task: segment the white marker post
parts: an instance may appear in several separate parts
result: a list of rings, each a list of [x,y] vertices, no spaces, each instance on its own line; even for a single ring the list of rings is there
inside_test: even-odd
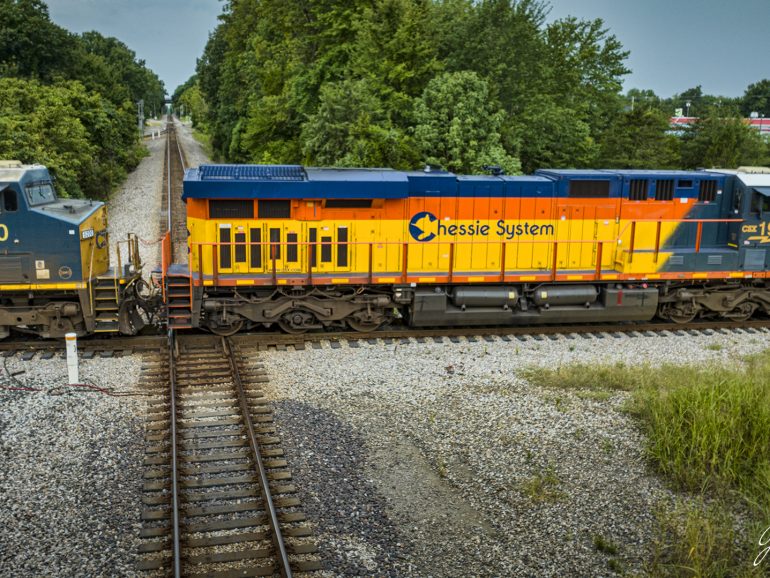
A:
[[[66,352],[69,384],[75,384],[79,383],[78,357],[77,354],[77,337],[76,333],[68,333],[65,335],[66,345]]]

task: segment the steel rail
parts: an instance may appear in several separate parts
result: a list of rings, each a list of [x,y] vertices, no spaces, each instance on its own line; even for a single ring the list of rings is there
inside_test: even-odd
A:
[[[176,337],[174,329],[170,329],[168,333],[169,345],[169,371],[170,393],[170,432],[171,454],[172,516],[172,523],[173,543],[172,550],[174,574],[175,578],[181,578],[181,560],[179,498],[177,457],[177,430],[176,407]]]
[[[182,169],[183,173],[187,166],[186,158],[185,156],[178,137],[176,137],[176,127],[174,127],[175,139]]]
[[[770,319],[754,319],[740,322],[709,320],[694,321],[686,324],[658,321],[585,324],[509,326],[483,326],[420,328],[398,327],[383,328],[370,332],[342,331],[329,331],[298,334],[287,334],[276,332],[260,332],[244,331],[230,337],[237,343],[260,344],[292,344],[300,342],[310,343],[327,340],[355,340],[479,336],[551,335],[577,333],[598,333],[661,332],[750,329],[757,330],[770,329]],[[161,334],[105,339],[79,338],[79,347],[91,350],[122,350],[145,351],[162,349],[166,338]],[[11,337],[0,342],[0,351],[44,351],[58,352],[64,350],[61,341],[49,340],[28,341]],[[201,331],[186,334],[185,338],[192,341],[210,339],[212,334]]]
[[[285,578],[292,578],[292,572],[281,530],[277,512],[271,496],[267,474],[261,455],[246,396],[230,340],[223,337],[222,342],[223,349],[229,361],[233,378],[233,383],[237,391],[245,425],[247,429],[249,443],[252,449],[253,457],[259,473],[260,488],[268,515],[269,523],[272,530],[272,539],[276,554],[276,558],[280,574]]]
[[[172,210],[171,206],[172,198],[171,173],[171,149],[170,145],[171,141],[171,130],[169,127],[169,122],[167,119],[167,124],[166,135],[167,139],[166,146],[167,189],[167,229],[170,233],[172,229]],[[173,117],[170,117],[173,121]]]
[[[386,339],[430,338],[437,337],[458,337],[560,335],[598,333],[667,332],[750,329],[755,330],[770,330],[770,320],[763,319],[738,322],[709,320],[678,324],[673,322],[637,321],[609,323],[608,322],[543,325],[497,326],[476,326],[427,328],[395,327],[379,329],[371,332],[340,331],[311,332],[299,334],[289,334],[274,332],[241,332],[230,337],[234,342],[248,344],[281,344],[308,343],[324,341]]]

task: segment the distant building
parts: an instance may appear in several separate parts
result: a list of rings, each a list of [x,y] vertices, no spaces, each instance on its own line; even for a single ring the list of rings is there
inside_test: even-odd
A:
[[[698,117],[676,116],[670,118],[671,132],[675,134],[681,134],[682,130],[688,126],[698,121]],[[770,118],[745,118],[744,122],[759,131],[763,137],[770,138]]]

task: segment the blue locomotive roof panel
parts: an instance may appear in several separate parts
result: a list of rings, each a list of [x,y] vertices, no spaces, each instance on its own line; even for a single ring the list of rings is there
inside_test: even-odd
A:
[[[244,180],[258,180],[303,181],[308,179],[303,167],[298,165],[201,165],[199,169],[199,177],[201,181]]]
[[[356,198],[397,199],[411,197],[477,196],[508,197],[553,196],[553,179],[541,176],[490,176],[486,175],[466,176],[440,170],[403,172],[389,169],[359,169],[303,167],[299,165],[203,165],[197,168],[189,169],[185,173],[183,198],[223,198],[232,199],[255,198],[295,199]]]
[[[183,198],[219,198],[226,199],[263,198],[288,199],[361,198],[391,199],[408,197],[409,183],[405,173],[388,169],[363,169],[307,168],[296,165],[203,165],[185,172]]]

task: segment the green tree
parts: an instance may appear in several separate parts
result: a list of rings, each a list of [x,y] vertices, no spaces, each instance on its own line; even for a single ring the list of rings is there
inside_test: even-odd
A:
[[[545,89],[547,81],[546,48],[541,31],[547,12],[547,5],[542,0],[482,0],[478,2],[467,1],[465,10],[455,2],[444,3],[453,15],[461,17],[454,29],[450,23],[443,32],[444,37],[454,35],[457,40],[441,42],[448,45],[451,51],[445,55],[447,71],[474,71],[489,83],[491,97],[497,99],[506,113],[510,116],[522,111],[539,94]]]
[[[591,134],[591,128],[574,110],[558,106],[553,102],[544,98],[536,102],[516,119],[518,140],[521,144],[519,149],[524,172],[528,174],[539,168],[582,168],[591,167],[594,163],[599,150]]]
[[[764,79],[756,83],[750,84],[747,88],[742,99],[741,110],[744,116],[748,117],[753,111],[770,119],[770,79]]]
[[[680,167],[679,139],[670,133],[669,116],[659,110],[636,105],[633,111],[629,110],[616,116],[603,136],[598,163],[600,167],[626,169],[673,169]]]
[[[65,196],[79,197],[106,198],[117,183],[125,177],[125,169],[137,165],[143,150],[137,142],[133,112],[120,109],[98,95],[87,91],[81,83],[73,81],[49,85],[23,79],[3,78],[0,82],[0,145],[0,158],[16,158],[27,163],[45,164],[57,178],[60,192]]]
[[[100,91],[105,96],[117,104],[129,99],[133,103],[144,99],[145,111],[159,113],[162,109],[165,97],[165,89],[162,81],[151,71],[146,66],[144,61],[137,58],[135,52],[131,50],[121,41],[112,37],[105,37],[94,31],[83,33],[80,37],[82,45],[87,54],[103,61],[107,72],[103,83],[108,92]]]
[[[728,168],[736,168],[743,165],[763,165],[769,163],[768,146],[757,131],[746,124],[739,115],[724,117],[718,109],[710,109],[705,116],[686,131],[682,138],[682,163],[687,168],[705,167]]]
[[[203,97],[198,84],[194,83],[181,93],[178,99],[178,104],[191,118],[193,126],[197,128],[201,128],[205,127],[205,121],[208,109],[204,98]]]
[[[500,129],[505,115],[490,97],[488,83],[473,71],[442,73],[429,82],[421,97],[415,101],[415,117],[414,138],[425,162],[440,165],[449,170],[460,173],[481,172],[486,165],[500,165],[508,174],[517,174],[521,168],[518,158],[509,155],[501,145]]]
[[[626,94],[622,97],[623,107],[626,111],[635,110],[638,108],[645,109],[656,109],[664,113],[668,117],[672,116],[667,106],[664,110],[662,99],[652,90],[648,89],[640,89],[634,88],[628,90]]]
[[[355,48],[351,62],[353,77],[365,79],[380,97],[388,117],[398,124],[410,125],[414,98],[420,95],[429,81],[442,68],[438,60],[431,30],[429,3],[424,0],[384,0],[373,4],[363,10],[356,26]]]
[[[408,138],[388,120],[383,104],[365,80],[325,84],[322,89],[319,109],[304,125],[302,136],[307,163],[336,166],[375,166],[409,168],[417,159],[417,154]]]
[[[72,79],[76,73],[78,61],[78,44],[75,36],[50,21],[47,5],[42,0],[0,0],[0,76],[18,76],[50,81],[59,76]]]
[[[630,72],[625,63],[629,53],[623,49],[617,38],[609,33],[601,19],[589,20],[580,20],[570,17],[550,24],[545,30],[547,67],[550,80],[548,94],[559,106],[573,111],[591,127],[593,137],[605,128],[608,121],[619,109],[618,95],[622,87],[622,77]]]

